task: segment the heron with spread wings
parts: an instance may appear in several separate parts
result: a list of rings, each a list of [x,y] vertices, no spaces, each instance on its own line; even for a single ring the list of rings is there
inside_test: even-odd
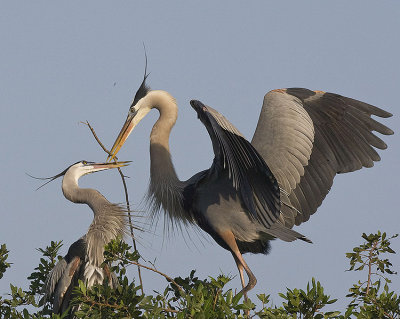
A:
[[[159,117],[152,129],[150,137],[150,183],[148,192],[153,216],[163,210],[170,223],[183,225],[194,224],[209,234],[221,246],[231,252],[238,268],[244,295],[256,285],[256,278],[242,257],[246,252],[267,254],[270,249],[270,240],[277,238],[289,242],[299,239],[310,242],[305,236],[293,230],[293,226],[306,222],[321,204],[331,187],[336,174],[355,171],[364,167],[371,167],[381,158],[375,149],[386,149],[386,145],[373,131],[390,136],[394,131],[370,117],[372,115],[383,118],[391,117],[390,113],[366,103],[336,94],[299,88],[280,89],[271,91],[265,95],[257,127],[250,143],[225,117],[209,106],[195,100],[189,102],[206,128],[211,139],[215,157],[210,168],[196,174],[186,181],[179,181],[172,162],[169,145],[170,132],[177,119],[178,109],[175,99],[166,91],[150,89],[146,84],[146,75],[134,98],[126,120],[112,148],[109,159],[114,158],[136,125],[154,108],[159,111]],[[243,269],[250,280],[245,283]]]
[[[122,238],[127,229],[128,223],[126,209],[119,205],[111,203],[97,190],[88,188],[80,188],[78,184],[79,178],[85,175],[96,172],[124,166],[128,165],[128,162],[100,163],[96,163],[84,161],[80,161],[71,165],[61,173],[53,177],[47,178],[49,183],[59,177],[63,176],[62,189],[64,196],[71,202],[82,204],[86,204],[92,209],[94,216],[93,220],[86,234],[73,243],[69,248],[68,252],[64,258],[60,259],[56,265],[49,274],[45,282],[43,289],[45,295],[44,300],[50,300],[53,295],[53,313],[63,314],[70,305],[72,289],[78,285],[78,280],[82,280],[89,288],[95,284],[102,284],[106,277],[111,287],[117,287],[117,279],[115,274],[111,273],[108,266],[102,266],[104,259],[103,254],[105,245],[109,243],[112,239]]]

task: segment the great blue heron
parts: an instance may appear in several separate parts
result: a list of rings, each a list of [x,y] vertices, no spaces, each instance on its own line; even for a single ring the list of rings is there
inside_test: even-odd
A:
[[[63,176],[62,189],[64,196],[69,200],[75,203],[86,204],[92,209],[94,216],[93,220],[86,234],[80,238],[70,246],[67,255],[59,261],[49,274],[45,282],[44,289],[45,296],[43,300],[48,300],[54,294],[53,313],[64,313],[68,307],[71,297],[72,289],[77,286],[79,279],[86,283],[88,287],[101,283],[107,277],[111,286],[115,287],[117,283],[115,275],[106,267],[102,268],[104,246],[113,239],[122,238],[125,232],[128,223],[125,209],[119,205],[111,203],[100,193],[96,190],[87,188],[80,188],[78,185],[79,178],[87,174],[128,165],[128,162],[103,163],[96,163],[84,161],[80,161],[70,166],[60,174],[50,178],[49,182],[59,177]]]
[[[336,174],[354,171],[364,167],[370,167],[381,158],[374,148],[385,149],[387,145],[371,131],[387,135],[393,134],[392,130],[371,118],[371,115],[386,118],[392,114],[374,106],[336,94],[299,88],[281,89],[271,91],[265,95],[260,117],[251,143],[223,116],[212,108],[196,100],[189,101],[210,135],[215,156],[211,168],[198,173],[186,181],[179,181],[172,162],[169,147],[169,135],[176,121],[178,110],[176,101],[167,91],[151,90],[146,86],[146,75],[130,107],[127,118],[112,148],[110,158],[114,158],[134,128],[152,108],[158,109],[160,115],[152,129],[150,137],[150,156],[151,160],[149,194],[153,217],[161,208],[172,223],[193,224],[198,226],[210,235],[221,246],[231,252],[238,268],[244,295],[256,285],[256,278],[242,257],[243,253],[269,253],[271,239],[278,238],[288,242],[298,239],[310,241],[291,228],[308,220],[321,204],[331,187]],[[243,270],[248,274],[249,282],[245,285]]]

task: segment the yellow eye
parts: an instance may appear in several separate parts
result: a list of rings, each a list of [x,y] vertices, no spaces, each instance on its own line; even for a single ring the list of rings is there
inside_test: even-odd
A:
[[[87,161],[83,160],[82,162],[85,166],[87,163]]]

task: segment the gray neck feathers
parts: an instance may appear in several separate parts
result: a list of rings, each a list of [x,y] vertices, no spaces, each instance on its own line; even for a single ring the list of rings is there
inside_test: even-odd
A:
[[[178,179],[169,153],[162,145],[151,143],[150,148],[151,164],[150,181],[148,197],[153,217],[162,209],[165,211],[167,217],[173,224],[177,221],[186,222],[186,215],[183,209],[183,183]]]
[[[101,209],[101,210],[97,215],[96,213],[87,233],[87,250],[89,262],[99,267],[103,261],[104,246],[114,239],[119,238],[123,238],[124,234],[127,233],[128,227],[128,223],[125,209],[118,205],[107,202]]]
[[[126,210],[121,206],[111,203],[101,194],[97,190],[86,188],[79,188],[77,180],[65,178],[63,180],[62,189],[65,197],[72,202],[86,204],[91,208],[94,214],[94,217],[86,235],[87,241],[87,249],[88,261],[96,266],[100,266],[103,261],[104,246],[113,239],[120,237],[122,238],[127,230],[128,223],[126,217]]]
[[[177,106],[175,101],[171,95],[164,91],[152,91],[149,95],[149,102],[152,108],[156,108],[159,112],[160,116],[153,127],[150,137],[150,153],[151,163],[150,182],[148,196],[151,211],[154,219],[161,209],[165,211],[166,216],[173,226],[177,222],[181,222],[186,223],[190,221],[189,215],[184,212],[183,205],[183,194],[184,183],[179,180],[172,162],[169,147],[169,138],[171,130],[175,123],[177,118]]]
[[[101,194],[96,190],[88,188],[80,188],[78,185],[78,181],[72,178],[69,178],[69,176],[65,176],[63,180],[62,186],[62,190],[65,197],[70,201],[76,203],[82,204],[86,204],[94,211],[96,207],[105,203],[109,203],[107,199]]]

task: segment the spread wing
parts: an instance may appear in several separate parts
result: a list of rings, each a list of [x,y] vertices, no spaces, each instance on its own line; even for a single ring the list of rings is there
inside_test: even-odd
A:
[[[375,149],[384,149],[388,146],[372,132],[376,131],[385,135],[391,135],[394,131],[370,117],[373,115],[384,118],[390,117],[392,114],[369,104],[335,94],[298,88],[271,90],[265,97],[258,124],[251,143],[263,157],[278,181],[281,189],[281,219],[287,227],[292,227],[308,220],[321,204],[331,187],[336,174],[350,172],[366,167],[370,167],[381,159]]]
[[[199,118],[206,127],[211,138],[215,155],[214,163],[211,169],[218,174],[223,172],[228,174],[234,188],[238,191],[243,202],[252,217],[266,227],[270,228],[279,217],[280,206],[279,191],[279,187],[276,180],[264,160],[255,149],[229,121],[215,110],[210,107],[205,105],[198,101],[191,101],[191,105],[196,111]]]

